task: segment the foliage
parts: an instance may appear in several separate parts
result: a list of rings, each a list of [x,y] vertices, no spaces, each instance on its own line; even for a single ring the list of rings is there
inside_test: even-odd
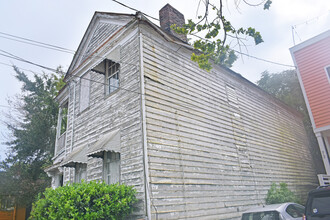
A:
[[[306,132],[308,136],[312,156],[318,173],[324,173],[324,168],[322,162],[321,155],[319,149],[317,140],[313,131],[312,126],[302,92],[297,75],[296,70],[287,70],[280,73],[275,74],[271,74],[266,71],[262,73],[261,77],[259,81],[257,81],[257,85],[266,91],[303,114],[303,121]]]
[[[237,58],[233,49],[231,49],[226,39],[231,38],[237,40],[238,46],[244,45],[243,41],[245,37],[251,37],[256,45],[264,41],[263,40],[260,33],[251,27],[245,28],[242,27],[236,28],[232,25],[230,21],[226,19],[223,13],[223,5],[222,0],[220,0],[218,5],[209,0],[203,2],[205,5],[205,12],[203,16],[198,16],[198,21],[194,22],[193,20],[189,19],[187,24],[184,24],[183,27],[179,27],[174,24],[170,27],[178,33],[192,36],[199,38],[193,42],[193,47],[202,53],[192,53],[191,59],[199,64],[199,67],[208,71],[212,68],[209,62],[210,59],[216,63],[231,67]],[[251,6],[257,6],[262,5],[264,6],[264,10],[269,8],[272,2],[271,0],[262,0],[259,4],[255,5],[249,3],[248,0],[244,0],[244,3]],[[238,8],[239,1],[234,1]],[[200,37],[200,35],[204,35],[204,37]],[[213,18],[211,15],[213,11]]]
[[[15,111],[12,111],[15,115],[8,114],[6,125],[11,132],[13,138],[6,143],[10,148],[11,152],[4,161],[0,162],[0,169],[5,170],[6,182],[5,186],[0,188],[0,193],[9,193],[14,195],[16,205],[30,205],[37,195],[50,185],[50,179],[43,170],[44,166],[50,163],[54,150],[58,109],[58,105],[54,99],[58,92],[59,84],[62,76],[57,73],[53,74],[34,75],[32,80],[23,72],[21,72],[17,67],[13,67],[16,73],[15,77],[22,85],[22,93],[16,100],[8,102]]]
[[[116,184],[108,185],[103,182],[102,183],[92,182],[87,183],[83,182],[81,183],[76,183],[54,189],[49,188],[43,193],[44,198],[39,197],[38,201],[34,205],[32,212],[31,219],[117,219],[125,219],[133,210],[133,206],[137,201],[136,196],[135,198],[136,191],[130,186]]]
[[[266,199],[266,204],[275,204],[288,202],[292,202],[299,203],[298,199],[291,190],[289,190],[286,183],[280,183],[278,188],[276,184],[277,183],[272,183],[271,187],[268,191]]]
[[[309,115],[307,111],[306,106],[297,75],[295,70],[287,70],[280,73],[275,74],[271,74],[266,71],[262,73],[259,81],[257,81],[257,85],[277,98],[281,100],[288,105],[294,108],[298,111],[307,116]]]

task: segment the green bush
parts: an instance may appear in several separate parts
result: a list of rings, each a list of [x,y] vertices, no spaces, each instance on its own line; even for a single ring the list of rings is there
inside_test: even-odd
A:
[[[286,183],[280,183],[278,188],[276,184],[277,183],[272,183],[271,187],[268,191],[266,199],[266,204],[273,204],[289,202],[294,202],[299,203],[297,196],[289,189],[288,188]]]
[[[133,210],[133,205],[137,202],[135,189],[129,186],[116,184],[108,185],[104,183],[92,182],[87,183],[83,182],[81,183],[76,183],[54,189],[48,188],[43,194],[43,199],[41,194],[35,204],[34,204],[30,219],[117,219],[125,219]]]

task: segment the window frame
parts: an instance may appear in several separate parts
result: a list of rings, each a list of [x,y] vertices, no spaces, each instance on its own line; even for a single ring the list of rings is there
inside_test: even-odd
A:
[[[330,82],[330,65],[326,66],[324,68],[329,84]]]
[[[105,76],[105,95],[108,96],[109,96],[114,93],[119,89],[120,85],[120,78],[119,80],[120,74],[120,64],[111,60],[107,59],[106,58],[105,66],[106,64],[105,71],[106,69]],[[117,83],[116,88],[113,89],[111,88],[116,86],[111,85],[110,80],[112,79],[115,78]],[[114,67],[114,69],[111,68]]]
[[[60,108],[58,116],[58,127],[59,137],[66,133],[67,129],[68,121],[69,103],[67,100],[63,105],[60,106]]]
[[[74,181],[75,183],[79,183],[83,180],[87,181],[87,164],[85,164],[77,163],[75,166]]]
[[[290,204],[286,207],[285,211],[290,217],[295,218],[302,218],[304,214],[304,209],[305,211],[304,207],[296,205],[297,204]],[[300,216],[294,216],[294,214],[298,214]]]
[[[268,217],[268,215],[273,217],[273,220],[281,220],[282,216],[281,215],[278,211],[274,210],[272,210],[268,211],[253,212],[247,213],[243,213],[242,218],[242,220],[250,220],[258,218],[256,219],[261,219],[265,217],[265,216]]]
[[[84,111],[89,108],[90,104],[91,82],[91,72],[87,72],[80,77],[79,94],[79,113],[83,112]],[[82,90],[88,90],[87,92],[83,93]],[[84,99],[84,103],[83,101]]]
[[[116,152],[109,151],[105,151],[104,153],[103,160],[103,179],[106,184],[120,183],[121,181],[121,157],[120,153]],[[111,175],[111,165],[116,166],[117,166],[117,170],[116,171],[118,175],[118,178],[113,181],[112,182]],[[111,159],[113,154],[114,156],[113,162]],[[117,161],[117,165],[116,163]],[[110,176],[110,180],[109,178]]]

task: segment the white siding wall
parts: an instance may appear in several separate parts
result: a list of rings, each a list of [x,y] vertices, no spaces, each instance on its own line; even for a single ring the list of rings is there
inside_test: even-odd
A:
[[[71,142],[73,137],[72,148],[87,147],[92,146],[101,137],[108,132],[114,129],[120,129],[121,140],[121,183],[123,183],[134,186],[138,193],[137,197],[140,201],[138,205],[139,210],[134,215],[142,218],[145,214],[144,196],[145,194],[144,183],[143,154],[142,148],[141,105],[139,64],[139,41],[136,33],[120,46],[120,89],[109,95],[105,95],[104,82],[104,75],[89,71],[91,81],[77,80],[74,93],[74,88],[73,83],[70,88],[69,113],[68,120],[69,127],[67,133],[66,152],[70,154]],[[103,164],[103,159],[89,158],[87,166],[87,181],[102,180]],[[88,108],[85,105],[83,111],[80,111],[81,104],[86,105],[85,94],[80,94],[80,87],[88,84],[90,85]],[[67,184],[74,175],[74,169],[65,168],[64,182]],[[118,46],[110,43],[104,46],[111,49],[116,46]],[[83,104],[78,102],[83,100]],[[84,84],[80,85],[81,81]]]
[[[239,219],[241,212],[250,207],[263,203],[267,192],[272,182],[287,182],[290,188],[296,191],[305,193],[317,182],[308,147],[308,142],[301,118],[294,114],[284,105],[240,77],[223,69],[215,68],[209,73],[198,68],[196,64],[191,61],[188,53],[183,54],[183,48],[175,47],[167,42],[162,41],[146,31],[143,41],[145,76],[148,152],[151,187],[151,200],[156,209],[152,208],[153,218],[164,219]],[[237,105],[234,99],[235,93],[237,97]]]

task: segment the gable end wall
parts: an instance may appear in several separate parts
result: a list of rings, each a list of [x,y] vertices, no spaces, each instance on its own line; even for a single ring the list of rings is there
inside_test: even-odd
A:
[[[293,53],[296,64],[298,66],[299,72],[303,85],[306,95],[310,108],[313,117],[310,118],[314,120],[314,124],[316,129],[328,126],[330,126],[330,83],[328,79],[326,74],[325,67],[330,66],[330,52],[329,48],[330,42],[330,37],[321,40],[294,52]]]
[[[105,56],[108,51],[120,45],[120,89],[108,96],[105,95],[105,79],[104,75],[89,70],[93,62],[88,63],[81,71],[76,73],[79,76],[90,73],[90,95],[89,106],[80,113],[80,100],[81,82],[78,77],[73,77],[69,85],[69,109],[66,145],[66,155],[69,155],[71,151],[80,148],[89,148],[95,144],[102,136],[116,129],[120,129],[121,154],[120,177],[121,183],[133,186],[137,191],[137,198],[140,200],[137,206],[137,210],[132,217],[133,219],[144,218],[146,214],[145,208],[144,166],[143,168],[143,150],[141,110],[140,79],[140,64],[139,43],[138,34],[135,28],[114,41],[110,41],[99,50],[98,57]],[[89,157],[87,165],[87,181],[103,181],[103,160],[95,158]],[[74,181],[74,168],[64,168],[64,184]],[[92,42],[96,41],[92,39]]]

